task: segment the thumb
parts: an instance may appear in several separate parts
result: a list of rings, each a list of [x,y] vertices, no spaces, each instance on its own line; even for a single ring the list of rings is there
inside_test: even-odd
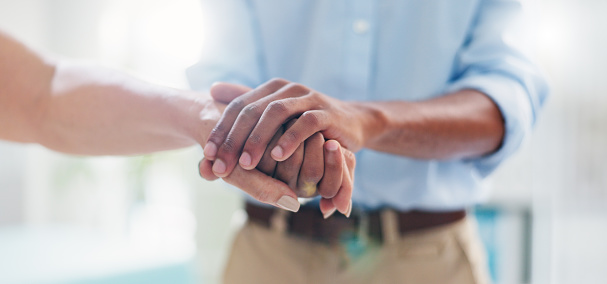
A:
[[[227,104],[237,97],[242,95],[253,89],[249,87],[242,85],[234,84],[223,82],[217,82],[212,85],[210,89],[210,93],[213,99],[219,102]]]

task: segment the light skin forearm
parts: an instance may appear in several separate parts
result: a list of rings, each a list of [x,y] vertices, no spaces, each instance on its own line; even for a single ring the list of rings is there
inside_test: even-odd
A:
[[[351,103],[362,112],[361,119],[364,131],[364,147],[378,151],[420,159],[452,159],[478,157],[493,152],[499,148],[504,134],[504,123],[499,109],[489,97],[475,90],[464,90],[425,101],[413,102],[400,101]]]
[[[214,103],[209,96],[152,85],[115,71],[96,67],[53,62],[45,59],[16,41],[0,34],[1,77],[0,81],[0,138],[17,142],[38,143],[55,150],[67,153],[89,155],[127,155],[174,149],[201,143],[219,117],[222,105]]]
[[[209,96],[152,85],[112,71],[92,67],[59,65],[52,82],[52,87],[46,103],[41,106],[43,114],[36,142],[58,151],[80,154],[95,155],[117,154],[124,155],[138,154],[179,148],[201,143],[220,113],[220,105],[213,103]]]

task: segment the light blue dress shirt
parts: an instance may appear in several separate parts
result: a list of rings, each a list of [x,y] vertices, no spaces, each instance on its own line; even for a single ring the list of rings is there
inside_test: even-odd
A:
[[[419,160],[368,150],[358,151],[353,203],[368,209],[390,207],[402,210],[417,209],[436,211],[460,209],[481,202],[486,194],[482,180],[518,148],[529,134],[548,93],[546,82],[525,53],[523,7],[520,1],[510,0],[223,0],[212,1],[202,0],[205,23],[200,34],[205,38],[201,61],[187,71],[193,89],[205,90],[215,81],[234,82],[254,87],[274,77],[280,77],[303,84],[338,99],[359,101],[424,100],[462,89],[476,89],[488,95],[497,103],[505,120],[505,137],[501,148],[495,153],[475,159],[442,161],[434,160]]]

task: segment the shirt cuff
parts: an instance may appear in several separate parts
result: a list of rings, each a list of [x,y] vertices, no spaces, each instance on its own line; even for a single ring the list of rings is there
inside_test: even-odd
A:
[[[499,75],[489,75],[470,76],[465,77],[453,83],[447,88],[446,92],[453,92],[468,89],[473,89],[484,93],[494,101],[500,110],[505,123],[505,134],[500,148],[496,151],[479,158],[465,160],[464,162],[469,163],[475,167],[481,177],[485,177],[495,170],[502,162],[516,151],[520,147],[528,133],[532,130],[533,116],[528,93],[518,82],[509,78]]]

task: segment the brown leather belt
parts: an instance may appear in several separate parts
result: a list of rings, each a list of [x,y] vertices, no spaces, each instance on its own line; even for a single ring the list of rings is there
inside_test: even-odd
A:
[[[302,206],[298,212],[288,214],[286,218],[286,231],[293,235],[313,240],[332,244],[338,242],[345,237],[361,233],[361,228],[362,220],[366,218],[366,232],[369,237],[379,242],[383,241],[381,222],[381,210],[366,212],[354,209],[349,219],[337,212],[331,217],[325,220],[317,206]],[[398,230],[402,235],[415,231],[452,223],[463,219],[466,215],[465,210],[447,212],[429,212],[419,211],[395,212],[397,217]],[[277,209],[272,207],[264,207],[251,203],[247,202],[245,208],[249,217],[249,221],[269,227],[271,227],[272,217]]]

